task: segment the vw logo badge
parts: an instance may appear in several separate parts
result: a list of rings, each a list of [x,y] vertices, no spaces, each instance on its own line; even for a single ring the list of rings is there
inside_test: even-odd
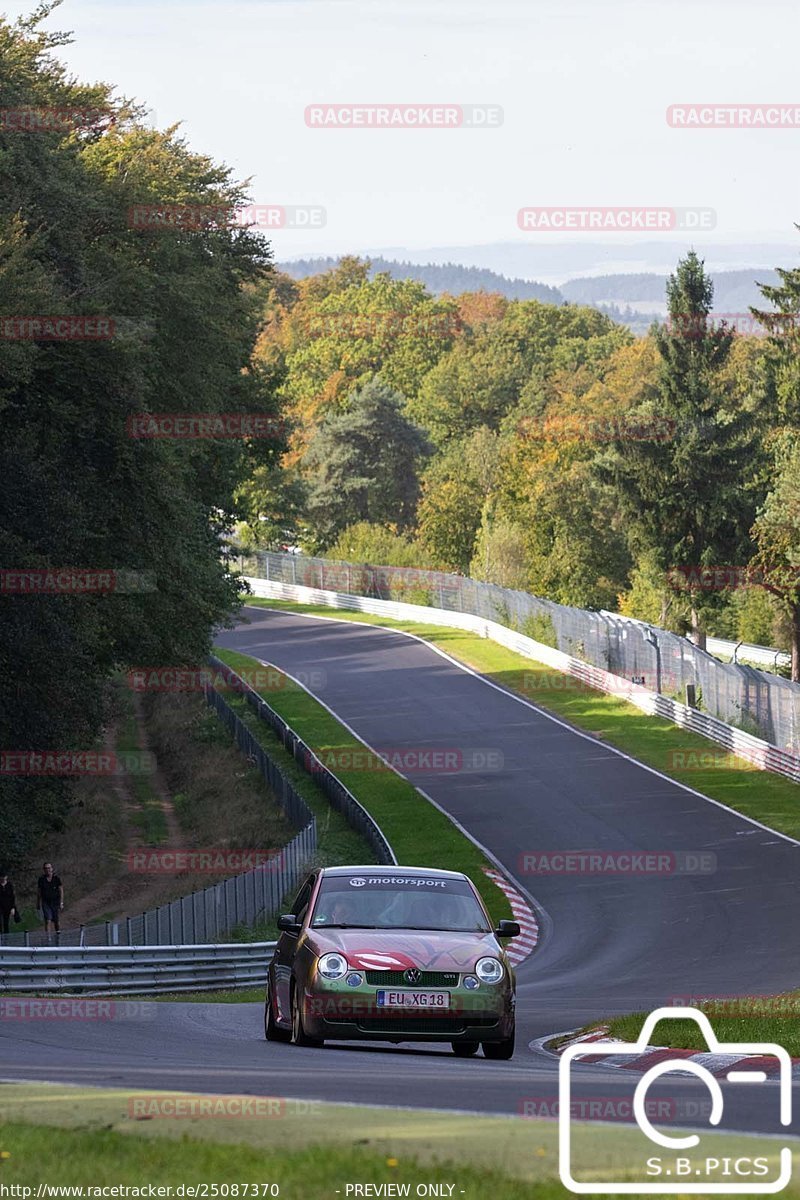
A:
[[[412,984],[418,983],[421,977],[421,972],[417,969],[409,969],[404,972],[404,978],[407,983]]]

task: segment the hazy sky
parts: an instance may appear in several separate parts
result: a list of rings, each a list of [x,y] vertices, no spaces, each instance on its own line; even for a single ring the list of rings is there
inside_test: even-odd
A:
[[[525,0],[213,0],[67,0],[47,24],[75,31],[75,42],[60,53],[82,79],[114,81],[121,92],[151,105],[159,126],[182,120],[190,145],[230,164],[239,177],[252,177],[252,199],[263,204],[322,205],[327,215],[326,227],[310,231],[280,230],[273,235],[277,258],[401,245],[410,248],[558,238],[553,232],[520,232],[516,215],[522,206],[699,206],[716,210],[714,241],[793,241],[792,222],[799,219],[800,128],[683,130],[667,126],[666,107],[680,103],[800,103],[796,68],[800,10],[797,3],[673,0],[669,3]],[[492,129],[314,129],[304,123],[306,105],[350,102],[487,104],[503,106],[503,124]],[[14,18],[34,5],[6,3],[6,14]]]

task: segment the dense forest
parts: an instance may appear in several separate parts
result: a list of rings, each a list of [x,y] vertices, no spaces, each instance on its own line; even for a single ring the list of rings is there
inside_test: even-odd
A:
[[[445,293],[453,294],[483,290],[499,293],[509,299],[536,299],[555,304],[563,302],[564,298],[558,288],[526,279],[510,278],[486,268],[471,267],[453,263],[436,264],[430,263],[421,264],[387,259],[374,255],[370,260],[370,278],[379,273],[387,274],[394,279],[413,279],[422,283],[433,296]],[[334,269],[340,260],[328,257],[295,260],[280,265],[280,269],[296,280]]]
[[[576,303],[593,304],[605,301],[634,305],[639,301],[664,304],[666,277],[653,273],[599,275],[568,280],[559,289],[566,300]],[[775,270],[752,268],[747,270],[715,271],[713,275],[714,289],[714,309],[717,313],[746,314],[751,306],[758,306],[762,299],[759,284],[774,286],[779,280]]]
[[[0,21],[0,109],[16,114],[62,114],[31,133],[0,125],[0,412],[0,563],[0,727],[4,757],[0,780],[0,839],[12,863],[65,815],[70,797],[65,777],[9,767],[19,751],[85,750],[103,743],[105,681],[128,666],[202,663],[215,628],[234,613],[241,584],[231,569],[230,543],[256,548],[294,547],[345,559],[448,569],[582,606],[612,608],[665,625],[793,647],[795,678],[800,666],[800,388],[797,318],[800,313],[800,268],[786,267],[760,293],[769,337],[747,336],[707,318],[715,309],[712,281],[694,253],[681,260],[666,285],[670,319],[638,338],[605,312],[551,298],[508,298],[479,271],[466,291],[460,267],[424,283],[350,256],[300,280],[272,267],[270,245],[234,218],[249,196],[226,168],[190,150],[176,128],[158,131],[107,86],[84,86],[68,77],[54,55],[61,38],[40,32],[48,5],[16,26]]]
[[[249,546],[295,545],[334,557],[446,568],[581,606],[614,609],[673,628],[789,647],[800,626],[796,579],[800,558],[797,330],[800,271],[783,270],[760,292],[768,338],[742,334],[715,319],[714,288],[701,260],[692,252],[679,262],[666,287],[669,318],[639,338],[593,307],[512,300],[487,291],[434,297],[418,281],[396,280],[354,257],[300,281],[276,274],[255,358],[266,370],[283,376],[278,392],[292,429],[284,473],[268,487],[254,477],[239,496],[250,509],[237,534]],[[725,567],[709,583],[708,567]]]

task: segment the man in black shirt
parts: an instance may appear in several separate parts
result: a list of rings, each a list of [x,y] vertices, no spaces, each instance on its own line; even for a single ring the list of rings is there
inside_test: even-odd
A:
[[[7,872],[0,868],[0,933],[7,934],[9,930],[9,920],[15,914],[16,904],[13,885],[9,882]]]
[[[64,896],[62,882],[59,876],[55,874],[51,863],[47,862],[43,864],[44,874],[38,878],[37,893],[37,908],[41,911],[44,922],[45,932],[49,935],[51,922],[55,933],[59,934],[59,924],[60,914],[64,906]]]

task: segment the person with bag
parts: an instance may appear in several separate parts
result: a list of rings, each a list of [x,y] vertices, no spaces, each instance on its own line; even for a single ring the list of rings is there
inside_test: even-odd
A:
[[[9,934],[9,922],[12,917],[15,921],[19,920],[13,886],[9,880],[7,871],[0,868],[0,933]]]

